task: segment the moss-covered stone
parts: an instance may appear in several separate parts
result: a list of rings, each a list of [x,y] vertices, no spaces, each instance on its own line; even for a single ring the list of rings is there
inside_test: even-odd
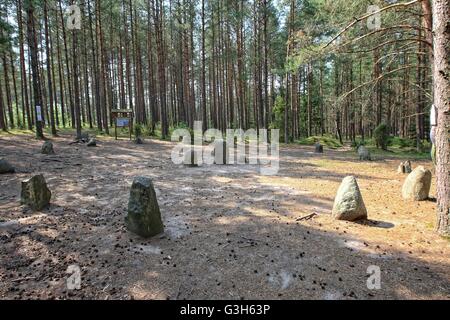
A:
[[[52,142],[49,141],[45,141],[42,146],[41,151],[42,154],[52,155],[55,154],[53,147],[53,146]]]
[[[146,177],[138,177],[134,179],[130,192],[130,196],[128,206],[128,214],[125,221],[128,230],[142,237],[147,238],[154,236],[163,232],[164,228],[161,218],[160,211],[155,192],[151,179]]]
[[[48,188],[44,176],[41,174],[32,177],[32,178],[22,181],[21,200],[21,204],[28,205],[31,209],[36,210],[41,210],[47,206],[50,202],[51,196],[51,192]]]

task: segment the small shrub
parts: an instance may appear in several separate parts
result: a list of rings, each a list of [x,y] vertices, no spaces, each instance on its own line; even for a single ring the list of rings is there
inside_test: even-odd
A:
[[[356,150],[361,146],[366,146],[367,142],[366,140],[358,139],[356,139],[356,140],[352,142],[351,147]]]
[[[133,129],[135,138],[141,137],[143,132],[143,128],[141,124],[135,124]]]
[[[387,148],[389,140],[389,129],[387,125],[383,123],[378,126],[374,131],[374,138],[376,143],[376,147],[379,148],[383,150],[387,150]]]

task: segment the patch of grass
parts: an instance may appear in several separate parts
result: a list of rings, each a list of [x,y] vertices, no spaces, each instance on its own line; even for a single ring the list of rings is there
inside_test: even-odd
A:
[[[337,139],[330,135],[326,135],[322,136],[314,136],[306,138],[302,138],[294,142],[297,144],[304,145],[313,145],[317,142],[321,143],[323,145],[329,147],[327,148],[336,149],[342,147],[342,145]]]
[[[409,160],[431,160],[431,156],[429,152],[419,152],[414,148],[409,148],[389,147],[387,151],[378,149],[374,146],[366,145],[366,147],[370,152],[374,160],[378,159],[389,158]],[[356,150],[351,150],[353,151],[348,151],[348,153],[357,156]]]

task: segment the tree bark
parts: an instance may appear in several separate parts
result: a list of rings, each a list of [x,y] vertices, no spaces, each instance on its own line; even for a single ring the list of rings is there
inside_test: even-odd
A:
[[[436,174],[437,178],[437,230],[440,234],[450,236],[450,45],[450,19],[449,0],[433,0],[433,7],[434,19],[433,23],[434,43],[434,74],[435,106],[437,109],[438,124],[436,138],[437,160]]]

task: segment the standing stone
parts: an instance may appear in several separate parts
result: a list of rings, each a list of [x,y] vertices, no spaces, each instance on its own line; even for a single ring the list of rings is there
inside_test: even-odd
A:
[[[95,147],[96,145],[96,139],[94,138],[90,138],[87,144],[87,147]]]
[[[164,230],[158,203],[153,185],[151,179],[146,177],[138,177],[134,179],[131,189],[128,207],[128,214],[125,221],[128,230],[142,237],[147,238],[154,236],[163,232]]]
[[[398,168],[398,173],[403,174],[408,174],[412,172],[412,168],[411,163],[410,161],[405,161],[400,164]]]
[[[323,153],[324,151],[323,147],[320,143],[316,143],[315,146],[315,153]]]
[[[0,159],[0,174],[13,173],[15,172],[15,168],[8,162],[5,160],[1,158]]]
[[[336,196],[332,212],[332,216],[337,220],[354,221],[362,219],[367,219],[367,210],[364,203],[356,178],[352,176],[350,176],[343,179],[342,183],[339,188]]]
[[[48,188],[44,176],[41,174],[33,177],[27,180],[22,181],[21,200],[21,204],[28,205],[31,209],[36,210],[41,210],[49,204],[51,197],[51,192]]]
[[[432,175],[430,170],[425,169],[423,166],[418,166],[413,172],[409,174],[404,183],[402,190],[402,195],[404,199],[418,201],[423,201],[428,199],[431,186],[432,179]]]
[[[365,147],[364,146],[360,146],[358,149],[358,153],[360,161],[361,160],[370,161],[371,159],[370,151]]]
[[[42,146],[41,151],[42,154],[45,154],[50,155],[55,154],[53,147],[53,146],[52,142],[48,141],[45,141]]]
[[[404,166],[405,170],[404,168],[404,173],[410,174],[412,172],[412,168],[411,161],[407,160],[409,161],[405,161]]]

